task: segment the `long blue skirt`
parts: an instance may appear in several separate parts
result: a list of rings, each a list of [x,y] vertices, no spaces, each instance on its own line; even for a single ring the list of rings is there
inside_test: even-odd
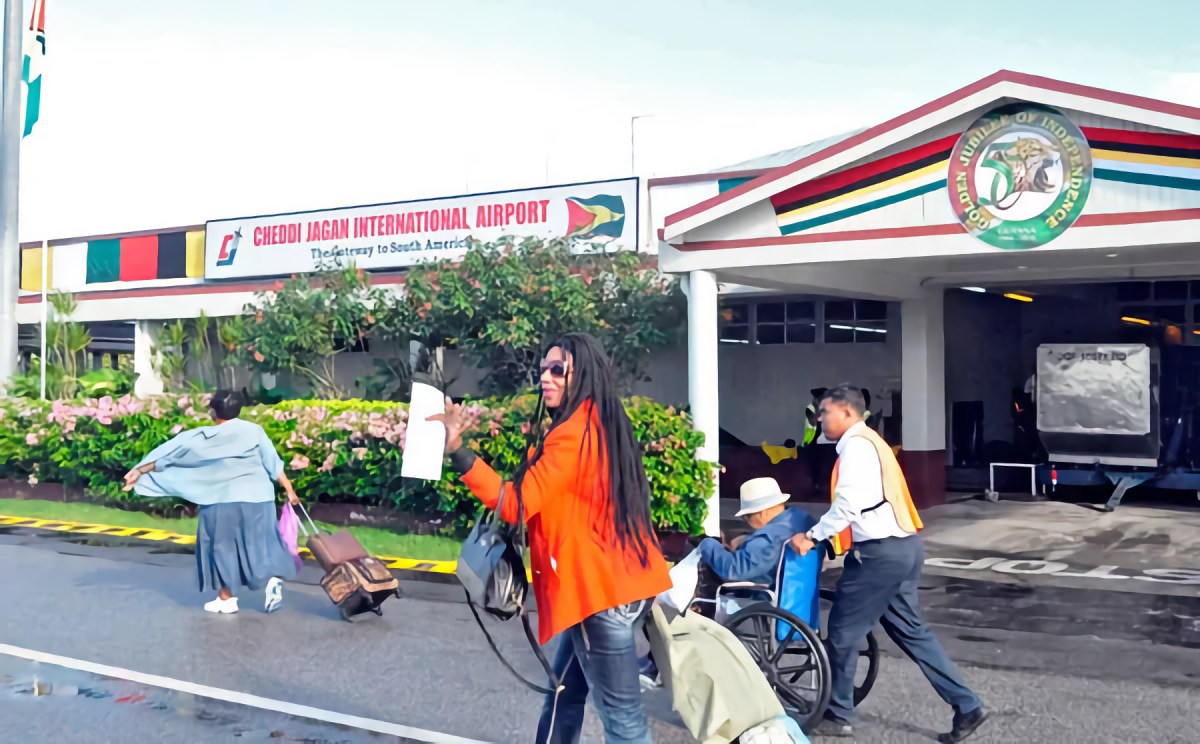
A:
[[[274,502],[230,503],[200,506],[196,538],[196,555],[200,591],[217,591],[223,587],[232,590],[245,586],[255,591],[263,589],[271,578],[291,579],[296,575],[295,564],[278,531]]]

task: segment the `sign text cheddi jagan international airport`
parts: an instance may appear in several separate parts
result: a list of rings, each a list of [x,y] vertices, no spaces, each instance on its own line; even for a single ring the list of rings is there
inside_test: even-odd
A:
[[[634,178],[311,212],[212,221],[206,224],[205,277],[214,279],[274,276],[315,271],[321,268],[354,265],[367,270],[397,269],[424,261],[462,256],[472,239],[486,242],[506,237],[564,238],[625,249],[637,248],[638,220],[638,181]]]

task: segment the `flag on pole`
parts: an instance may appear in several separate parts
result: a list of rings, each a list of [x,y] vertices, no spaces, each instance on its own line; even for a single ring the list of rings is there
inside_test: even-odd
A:
[[[35,0],[30,23],[25,39],[22,80],[26,87],[26,95],[24,101],[24,122],[23,137],[29,135],[39,118],[41,93],[42,71],[46,49],[44,28],[45,14],[45,0]]]

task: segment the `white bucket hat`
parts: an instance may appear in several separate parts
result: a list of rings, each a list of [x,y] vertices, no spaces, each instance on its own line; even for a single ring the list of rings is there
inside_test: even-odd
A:
[[[741,517],[758,512],[789,501],[790,495],[782,492],[776,480],[769,477],[761,477],[744,482],[740,490],[740,509],[735,516]]]

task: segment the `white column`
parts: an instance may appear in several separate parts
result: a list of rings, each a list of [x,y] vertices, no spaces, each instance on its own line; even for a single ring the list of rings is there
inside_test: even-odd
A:
[[[716,463],[719,458],[718,335],[718,290],[716,278],[711,272],[693,271],[687,276],[688,315],[688,368],[689,398],[695,428],[705,435],[705,444],[697,452],[698,459]],[[720,509],[718,472],[714,469],[714,488],[704,525],[706,535],[720,536]]]
[[[153,321],[136,321],[134,335],[134,371],[138,375],[135,385],[135,395],[141,397],[162,394],[166,387],[154,367],[153,357],[156,334]]]
[[[944,307],[943,290],[924,291],[920,297],[903,301],[901,305],[902,373],[902,448],[914,452],[938,451],[947,449],[946,427],[944,332]]]
[[[21,106],[23,47],[23,3],[19,0],[4,0],[2,48],[0,59],[0,383],[6,383],[17,370],[18,342],[18,325],[16,319],[17,298],[19,293],[20,255],[18,222],[19,208],[19,158],[24,126]]]

